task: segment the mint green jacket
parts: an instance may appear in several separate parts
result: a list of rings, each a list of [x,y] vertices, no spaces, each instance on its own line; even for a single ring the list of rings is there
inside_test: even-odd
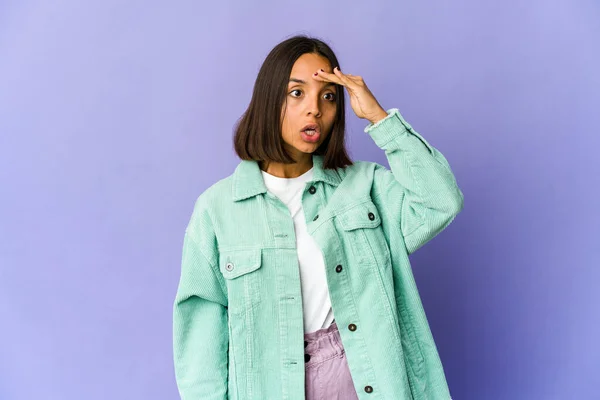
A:
[[[385,118],[364,128],[378,147],[385,151],[390,169],[374,162],[358,161],[343,169],[324,169],[322,156],[313,155],[314,177],[306,184],[302,201],[308,231],[322,249],[332,306],[355,387],[360,399],[381,400],[417,399],[440,400],[451,398],[444,372],[412,274],[409,256],[448,226],[463,207],[463,195],[446,159],[406,122],[394,107]],[[175,375],[181,398],[185,400],[301,400],[305,398],[304,327],[299,269],[293,220],[286,206],[266,189],[257,161],[242,160],[231,175],[215,183],[198,197],[184,235],[181,273],[174,304],[173,336]]]

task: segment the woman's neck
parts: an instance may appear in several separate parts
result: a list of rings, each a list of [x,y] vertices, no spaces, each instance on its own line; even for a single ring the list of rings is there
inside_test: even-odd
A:
[[[260,169],[264,171],[269,174],[277,177],[288,178],[294,178],[302,175],[313,167],[312,154],[308,154],[306,158],[293,164],[287,164],[272,162],[267,164],[262,162],[259,163]]]

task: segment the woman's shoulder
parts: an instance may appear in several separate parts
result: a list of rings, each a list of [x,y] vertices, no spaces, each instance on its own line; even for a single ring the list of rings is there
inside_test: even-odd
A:
[[[216,203],[222,203],[231,197],[231,183],[233,178],[233,174],[220,179],[211,184],[198,194],[195,203],[195,208],[209,208]]]
[[[185,232],[196,232],[195,236],[202,235],[198,232],[203,230],[197,227],[206,227],[212,225],[214,218],[223,212],[223,205],[228,203],[226,199],[231,197],[231,175],[224,178],[220,179],[213,183],[202,191],[196,197],[189,222]]]
[[[368,178],[372,179],[377,172],[381,170],[387,170],[387,167],[377,162],[364,160],[353,160],[353,164],[347,166],[342,169],[338,169],[338,172],[342,178],[342,180],[351,179],[349,180],[359,179],[363,179]]]

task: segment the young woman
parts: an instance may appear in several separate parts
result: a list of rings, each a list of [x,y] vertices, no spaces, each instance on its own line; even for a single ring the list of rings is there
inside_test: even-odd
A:
[[[338,60],[329,46],[317,39],[297,35],[280,43],[269,53],[258,74],[250,104],[237,126],[234,143],[241,162],[230,176],[215,183],[198,197],[184,236],[181,275],[174,305],[174,358],[177,384],[182,399],[300,400],[305,399],[450,399],[443,370],[414,281],[408,256],[446,228],[463,208],[463,195],[446,159],[406,122],[397,109],[383,110],[360,76],[340,72]],[[370,122],[364,130],[386,154],[391,169],[369,161],[350,161],[345,148],[345,118],[344,87],[348,94],[353,113]]]

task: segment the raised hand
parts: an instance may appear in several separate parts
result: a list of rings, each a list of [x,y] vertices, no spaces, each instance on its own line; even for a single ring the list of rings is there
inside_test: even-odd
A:
[[[362,77],[357,75],[345,74],[340,71],[338,67],[334,67],[333,73],[329,73],[321,69],[313,75],[313,79],[321,81],[332,82],[344,86],[349,94],[351,106],[356,115],[360,118],[367,119],[373,124],[387,116],[387,112],[383,109],[365,83]]]

